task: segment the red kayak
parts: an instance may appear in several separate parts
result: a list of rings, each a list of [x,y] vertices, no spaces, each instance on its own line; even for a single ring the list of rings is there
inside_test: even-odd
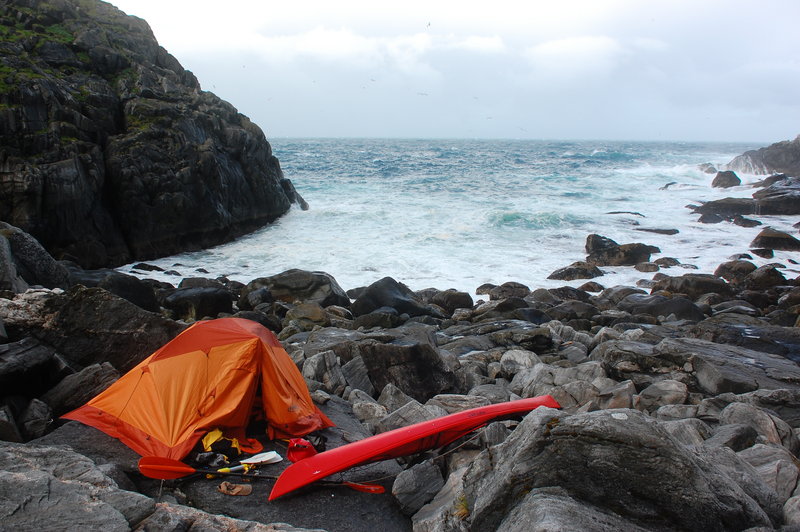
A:
[[[548,395],[490,405],[471,409],[382,433],[308,457],[289,466],[278,478],[269,496],[271,500],[333,474],[358,465],[410,455],[446,445],[492,421],[513,418],[541,406],[561,408],[557,401]]]

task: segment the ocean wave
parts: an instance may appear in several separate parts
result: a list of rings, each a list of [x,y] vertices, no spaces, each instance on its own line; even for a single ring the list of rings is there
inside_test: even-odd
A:
[[[511,228],[520,228],[533,230],[580,226],[588,223],[588,220],[576,215],[560,212],[541,212],[531,213],[516,211],[503,211],[489,213],[489,222],[491,226],[498,228],[510,227]]]

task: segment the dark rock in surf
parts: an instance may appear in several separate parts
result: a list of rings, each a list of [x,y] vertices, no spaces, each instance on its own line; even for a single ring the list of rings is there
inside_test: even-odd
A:
[[[736,215],[732,218],[732,222],[736,225],[747,228],[756,227],[762,225],[762,222],[748,218],[746,218],[740,215]]]
[[[731,171],[719,171],[716,175],[712,182],[711,186],[715,188],[728,188],[741,185],[741,179],[737,176],[735,172]]]
[[[751,248],[792,251],[800,251],[800,240],[784,232],[773,229],[768,227],[762,230],[754,239],[750,244]]]
[[[600,266],[609,266],[632,265],[642,262],[648,262],[652,253],[659,253],[660,249],[656,247],[640,243],[619,244],[612,239],[595,234],[591,234],[587,237],[585,249],[588,254],[586,262]]]
[[[604,275],[604,274],[596,265],[583,261],[577,261],[566,267],[558,269],[549,275],[546,279],[557,280],[564,280],[569,281],[577,279],[590,279]]]
[[[722,278],[734,285],[738,285],[742,283],[747,275],[753,272],[757,268],[756,265],[751,262],[744,260],[734,260],[720,264],[715,271],[714,275]]]
[[[795,140],[778,142],[769,146],[754,150],[750,150],[736,157],[728,163],[727,167],[737,171],[754,174],[765,174],[777,172],[795,176],[800,175],[800,135]]]

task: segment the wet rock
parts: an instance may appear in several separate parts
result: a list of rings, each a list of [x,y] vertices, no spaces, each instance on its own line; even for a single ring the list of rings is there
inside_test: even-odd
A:
[[[737,285],[741,284],[746,276],[756,270],[756,265],[751,262],[744,260],[734,260],[720,264],[715,271],[714,275],[722,278],[734,285]]]
[[[682,297],[672,297],[670,298],[660,295],[631,294],[620,301],[618,308],[631,314],[646,314],[657,318],[660,317],[664,318],[673,314],[678,319],[694,321],[701,321],[706,317],[702,310],[695,304],[691,301]]]
[[[756,201],[750,198],[723,198],[723,199],[704,202],[701,206],[693,208],[693,212],[701,214],[701,220],[707,216],[716,216],[720,221],[738,215],[748,215],[757,213]]]
[[[557,270],[550,274],[547,278],[553,280],[564,280],[569,281],[577,279],[590,279],[605,275],[596,265],[583,261],[577,261],[566,267]]]
[[[735,215],[732,219],[732,223],[738,226],[743,227],[749,228],[756,227],[762,225],[760,221],[744,217],[740,215]]]
[[[118,272],[112,272],[100,281],[97,286],[127,300],[145,310],[152,312],[157,312],[161,309],[153,289],[150,285],[134,276],[125,274]]]
[[[490,300],[499,300],[511,298],[526,298],[531,292],[530,288],[523,284],[514,281],[510,281],[490,289],[488,293]]]
[[[663,291],[661,290],[680,294],[684,294],[691,299],[695,300],[704,294],[711,293],[716,293],[722,295],[730,295],[732,291],[731,287],[722,279],[713,275],[705,274],[686,274],[676,277],[669,276],[659,280],[653,288],[652,292]]]
[[[743,284],[746,289],[759,291],[763,291],[776,286],[786,285],[787,281],[783,274],[773,265],[765,265],[756,269],[747,275],[743,280]]]
[[[793,215],[800,214],[800,205],[798,205],[798,199],[800,199],[800,179],[793,177],[778,181],[754,193],[753,197],[757,203],[758,207],[758,213],[762,215]]]
[[[758,351],[691,338],[668,338],[663,340],[654,348],[653,353],[663,359],[668,359],[681,366],[689,361],[694,367],[699,386],[712,396],[727,392],[741,393],[751,391],[757,388],[768,389],[777,389],[781,388],[796,389],[800,386],[800,366],[784,357]]]
[[[351,307],[354,316],[362,316],[382,307],[390,307],[395,309],[400,313],[405,313],[411,316],[435,315],[445,318],[431,307],[426,306],[416,300],[413,292],[406,286],[389,277],[386,277],[365,288],[361,294],[353,303]]]
[[[728,188],[741,185],[741,179],[737,176],[735,172],[731,171],[718,171],[712,182],[711,186],[715,188]]]
[[[398,474],[392,486],[392,494],[397,500],[403,512],[407,515],[413,515],[432,499],[444,485],[444,480],[438,466],[431,460],[426,460],[407,469]]]
[[[263,300],[266,292],[260,291],[261,297],[251,297],[250,293],[266,289],[270,298],[288,303],[303,302],[316,303],[323,307],[334,305],[350,307],[350,299],[338,284],[333,277],[324,272],[313,272],[297,269],[291,269],[274,276],[258,278],[249,282],[242,291],[238,303],[239,308],[247,310],[253,308],[251,304]]]
[[[625,244],[621,245],[610,239],[596,234],[592,234],[587,237],[586,244],[586,249],[587,255],[586,262],[600,266],[609,266],[634,265],[643,262],[649,262],[651,253],[659,253],[660,249],[656,247],[640,243]]]
[[[400,314],[395,308],[389,307],[381,307],[368,313],[357,316],[353,321],[353,327],[357,329],[388,328],[393,328],[399,325],[402,321]]]
[[[765,147],[754,150],[749,150],[738,156],[728,163],[727,167],[742,172],[758,174],[768,174],[774,172],[786,173],[790,175],[800,175],[800,140],[796,139],[777,142]]]
[[[707,318],[683,331],[685,335],[717,343],[743,347],[749,349],[780,355],[794,360],[800,352],[800,328],[773,326],[757,318],[741,314],[724,313]]]
[[[474,303],[472,297],[467,293],[453,289],[450,289],[440,292],[433,296],[431,302],[443,308],[451,315],[458,309],[471,308]]]
[[[765,228],[756,236],[750,244],[750,248],[759,248],[775,250],[797,251],[800,250],[800,240],[784,232],[769,228]]]

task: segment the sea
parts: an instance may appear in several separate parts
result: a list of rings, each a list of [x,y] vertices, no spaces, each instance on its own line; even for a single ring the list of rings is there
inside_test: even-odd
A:
[[[734,156],[762,145],[730,143],[504,140],[342,139],[274,139],[270,142],[284,172],[310,206],[305,212],[295,205],[275,223],[232,242],[209,249],[147,261],[185,277],[225,277],[244,283],[295,268],[330,273],[344,290],[366,286],[388,275],[414,290],[454,288],[474,294],[479,285],[517,281],[533,289],[583,285],[586,280],[566,282],[546,279],[554,270],[586,258],[585,241],[592,232],[623,243],[641,242],[661,248],[650,260],[672,256],[688,267],[663,270],[664,274],[710,273],[733,255],[749,252],[749,244],[762,228],[742,228],[731,223],[701,224],[688,206],[723,197],[750,197],[760,176],[740,174],[743,185],[727,189],[711,188],[714,173],[706,173],[698,166],[707,162],[722,170]],[[605,286],[631,285],[654,276],[628,267],[601,267],[605,275],[594,280]],[[759,216],[764,225],[795,234],[795,218]],[[752,258],[757,265],[779,261],[791,272],[797,272],[790,256],[777,251],[774,259]],[[144,275],[177,284],[181,277],[148,272]],[[672,235],[649,232],[645,229],[678,230]],[[136,273],[129,264],[120,270]]]

